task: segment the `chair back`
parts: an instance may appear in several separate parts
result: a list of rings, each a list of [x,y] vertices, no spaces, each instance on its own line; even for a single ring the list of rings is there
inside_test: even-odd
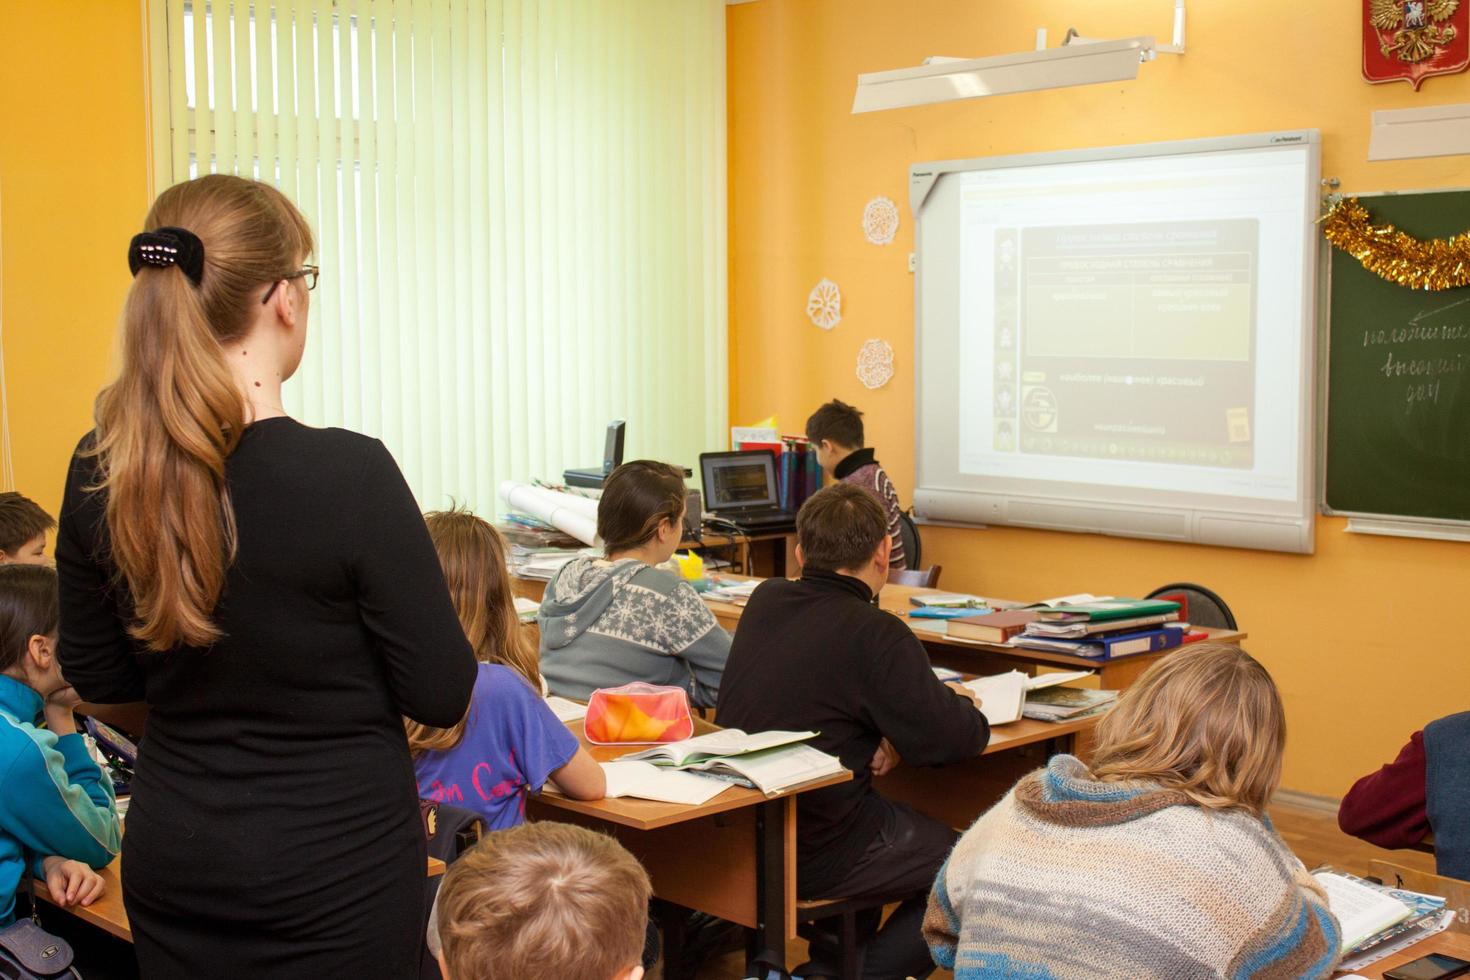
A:
[[[1180,602],[1182,620],[1192,625],[1212,628],[1233,630],[1237,629],[1236,619],[1226,603],[1218,594],[1203,586],[1193,583],[1172,583],[1153,590],[1145,599],[1163,599]]]
[[[921,568],[922,544],[918,529],[916,524],[908,512],[900,510],[899,517],[899,525],[900,539],[904,547],[905,563],[907,569],[917,569]]]
[[[937,588],[942,568],[939,564],[925,569],[891,569],[888,574],[887,580],[890,584],[926,588]]]

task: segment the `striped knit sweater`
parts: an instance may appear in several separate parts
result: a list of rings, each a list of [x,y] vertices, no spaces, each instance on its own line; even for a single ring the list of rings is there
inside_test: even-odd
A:
[[[900,516],[902,509],[893,483],[876,459],[873,448],[864,448],[855,451],[843,459],[834,469],[833,476],[839,481],[862,487],[875,495],[884,507],[888,520],[888,529],[892,544],[889,565],[890,569],[900,570],[910,567],[909,558],[906,554],[900,529]]]
[[[1312,978],[1329,976],[1338,957],[1340,930],[1320,890],[1268,823],[1241,811],[1205,811],[1179,792],[1147,783],[1098,783],[1078,759],[1060,754],[1044,769],[1029,775],[966,832],[936,879],[923,929],[937,963],[954,971],[957,980],[992,978],[1112,978],[1176,980],[1191,978]]]

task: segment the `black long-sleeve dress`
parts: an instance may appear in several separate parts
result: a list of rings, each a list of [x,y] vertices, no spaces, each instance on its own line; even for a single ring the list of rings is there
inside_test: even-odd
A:
[[[407,978],[418,975],[427,853],[416,801],[416,784],[400,714],[437,726],[452,726],[466,710],[477,671],[473,653],[462,633],[421,515],[392,457],[379,441],[340,430],[317,430],[280,417],[251,425],[226,465],[238,532],[238,550],[215,618],[225,635],[213,648],[142,654],[125,632],[129,609],[113,583],[101,493],[86,490],[96,482],[96,463],[79,448],[69,470],[56,547],[61,590],[60,658],[65,675],[85,700],[104,703],[146,700],[151,709],[124,834],[124,894],[143,977],[271,977]]]

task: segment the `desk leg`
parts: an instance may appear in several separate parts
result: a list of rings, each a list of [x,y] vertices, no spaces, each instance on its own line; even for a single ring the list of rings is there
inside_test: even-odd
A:
[[[794,935],[794,903],[787,899],[794,895],[794,881],[789,880],[787,862],[788,812],[792,804],[791,799],[778,799],[759,804],[756,811],[756,922],[749,958],[786,967],[785,950],[787,936]]]

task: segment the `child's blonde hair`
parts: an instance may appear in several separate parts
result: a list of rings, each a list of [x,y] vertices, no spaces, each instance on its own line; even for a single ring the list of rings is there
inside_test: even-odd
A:
[[[1199,805],[1211,809],[1243,809],[1261,816],[1279,781],[1286,734],[1284,711],[1278,690],[1266,669],[1236,645],[1206,644],[1168,656],[1150,667],[1119,699],[1117,706],[1098,724],[1091,771],[1103,781],[1148,780],[1182,792]]]
[[[438,926],[443,958],[449,980],[530,980],[534,978],[578,978],[582,980],[607,980],[640,963],[646,932],[650,881],[640,863],[615,839],[579,826],[539,821],[492,833],[464,854],[449,869],[438,896]]]
[[[493,526],[464,508],[425,514],[426,520],[458,618],[478,660],[508,666],[520,673],[538,692],[542,689],[538,653],[515,611],[503,541]],[[415,754],[428,751],[453,749],[462,740],[469,713],[451,728],[439,729],[404,720],[411,750]]]

